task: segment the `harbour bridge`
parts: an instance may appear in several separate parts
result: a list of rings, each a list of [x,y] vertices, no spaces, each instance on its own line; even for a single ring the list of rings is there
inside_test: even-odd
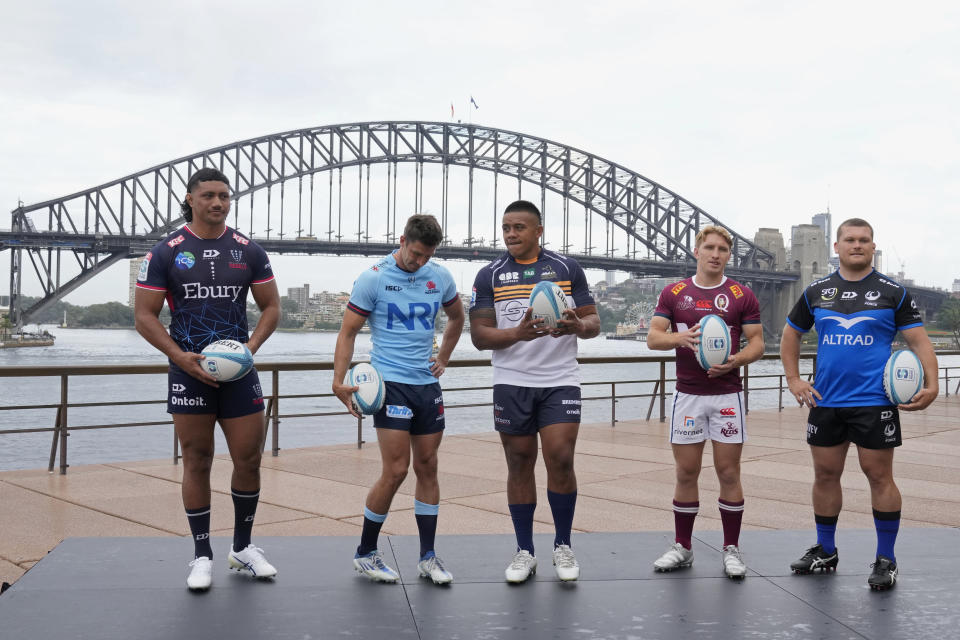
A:
[[[232,182],[232,226],[255,239],[268,253],[310,255],[385,255],[396,245],[406,217],[415,211],[435,214],[446,235],[435,256],[444,259],[489,261],[505,250],[498,240],[502,208],[510,201],[522,198],[538,203],[544,217],[543,245],[577,259],[584,268],[627,271],[638,276],[685,277],[695,272],[694,239],[701,226],[724,223],[677,193],[625,167],[585,151],[531,135],[471,124],[409,121],[381,121],[312,127],[254,138],[194,153],[70,195],[13,209],[11,231],[0,231],[0,253],[10,250],[10,319],[19,328],[38,312],[121,260],[144,255],[158,240],[184,223],[180,208],[189,176],[204,165],[219,168]],[[776,269],[773,255],[732,229],[733,253],[727,273],[752,287],[763,302],[792,289],[800,274]],[[42,291],[40,299],[24,309],[22,284],[32,278]],[[769,318],[782,325],[783,314]]]

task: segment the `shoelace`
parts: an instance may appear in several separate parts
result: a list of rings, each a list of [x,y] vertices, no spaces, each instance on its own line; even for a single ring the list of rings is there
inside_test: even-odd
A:
[[[555,549],[556,557],[556,565],[566,568],[572,568],[575,564],[575,557],[571,548],[565,545],[561,545]]]
[[[518,570],[526,568],[529,562],[527,559],[532,557],[529,553],[519,552],[514,556],[514,558],[510,568]]]
[[[251,556],[252,556],[251,560],[259,560],[266,561],[262,554],[264,550],[262,548],[258,548],[252,545],[248,545],[241,553],[245,552]]]
[[[427,560],[426,567],[428,571],[432,571],[435,569],[440,571],[446,573],[445,568],[440,560],[437,556],[433,556]]]
[[[197,566],[201,561],[202,560],[207,562],[211,562],[209,558],[203,557],[198,557],[189,563],[189,566],[192,567]]]
[[[742,556],[740,550],[735,547],[729,546],[724,548],[724,553],[734,557],[742,563]]]

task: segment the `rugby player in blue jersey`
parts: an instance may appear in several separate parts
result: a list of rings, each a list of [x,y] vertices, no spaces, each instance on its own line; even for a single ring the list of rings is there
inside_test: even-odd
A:
[[[343,383],[353,357],[356,335],[369,319],[372,341],[371,362],[383,376],[386,392],[384,405],[373,417],[382,460],[382,473],[366,497],[361,540],[352,562],[357,572],[373,581],[396,582],[400,575],[385,563],[378,547],[378,536],[395,494],[406,477],[412,456],[416,481],[414,511],[420,537],[419,575],[439,584],[448,584],[454,579],[434,550],[440,493],[437,475],[437,454],[445,424],[443,400],[438,378],[443,374],[462,331],[465,313],[452,277],[445,267],[429,261],[444,236],[438,223],[432,215],[413,215],[407,220],[399,248],[359,275],[355,283],[336,343],[332,390],[353,415],[358,416],[352,405],[351,394],[358,389]],[[448,320],[438,353],[432,355],[435,318],[442,307]]]
[[[537,564],[533,541],[533,520],[537,499],[534,471],[538,453],[538,433],[547,472],[547,494],[555,525],[553,561],[558,579],[566,581],[578,580],[580,569],[572,549],[571,536],[577,493],[574,456],[581,415],[577,340],[598,336],[601,323],[582,268],[571,258],[540,248],[543,230],[541,214],[534,204],[520,200],[506,207],[501,224],[506,253],[477,272],[470,308],[471,336],[477,349],[493,349],[494,427],[500,434],[508,468],[507,497],[517,542],[516,553],[505,571],[506,581],[520,584],[536,572]],[[554,330],[545,329],[542,320],[533,320],[528,304],[532,288],[542,280],[552,281],[562,289],[570,305]]]
[[[276,327],[280,316],[280,299],[268,257],[259,245],[225,225],[230,208],[229,180],[217,169],[203,168],[190,176],[182,211],[187,224],[160,241],[145,258],[139,271],[135,301],[136,328],[141,335],[169,358],[168,411],[172,415],[183,458],[182,496],[196,550],[187,584],[192,591],[211,587],[213,555],[209,539],[211,494],[210,475],[214,453],[214,428],[219,420],[233,463],[231,485],[235,514],[234,539],[227,561],[231,568],[261,579],[275,576],[277,571],[250,540],[260,487],[260,460],[264,440],[263,395],[255,368],[239,380],[220,384],[201,367],[202,349],[215,340],[230,339],[244,343],[255,354]],[[248,289],[262,313],[254,332],[248,336],[246,305]],[[158,319],[165,300],[171,310],[170,334]]]
[[[812,497],[818,540],[790,568],[800,575],[835,569],[839,560],[834,536],[842,503],[841,477],[850,443],[856,443],[860,467],[869,481],[877,539],[875,562],[867,583],[874,591],[894,587],[899,573],[894,547],[900,523],[902,498],[893,478],[893,451],[902,441],[898,410],[915,411],[928,407],[938,395],[937,363],[933,347],[922,325],[922,317],[906,288],[872,269],[875,247],[872,228],[867,221],[854,217],[841,223],[834,246],[839,259],[838,271],[809,285],[787,318],[781,342],[781,357],[790,391],[800,404],[810,407],[806,437],[812,453],[815,473]],[[893,407],[883,390],[882,375],[898,330],[920,360],[924,374],[924,386],[909,403]],[[818,338],[816,372],[813,385],[799,376],[800,337],[814,326]]]

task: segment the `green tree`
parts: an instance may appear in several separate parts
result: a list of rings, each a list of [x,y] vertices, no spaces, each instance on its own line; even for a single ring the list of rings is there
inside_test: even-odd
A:
[[[960,348],[960,300],[955,299],[951,299],[944,302],[937,314],[937,326],[942,330],[948,331],[952,332],[957,347]]]

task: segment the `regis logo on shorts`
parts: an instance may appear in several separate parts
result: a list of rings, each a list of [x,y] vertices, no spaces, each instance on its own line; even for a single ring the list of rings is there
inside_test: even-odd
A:
[[[730,437],[738,434],[739,430],[736,425],[732,422],[727,422],[725,427],[720,430],[721,434],[726,437]]]
[[[733,417],[737,416],[735,408],[722,408],[720,411],[720,415],[726,417]]]

